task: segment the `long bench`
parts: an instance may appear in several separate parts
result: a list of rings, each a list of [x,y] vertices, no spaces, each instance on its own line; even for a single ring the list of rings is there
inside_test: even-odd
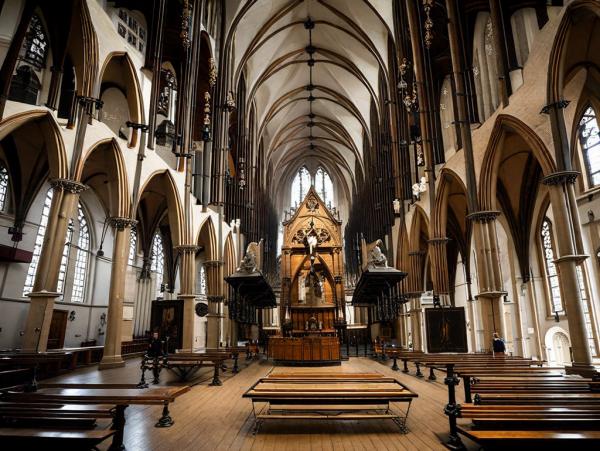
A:
[[[0,428],[0,441],[5,449],[42,449],[68,451],[80,451],[83,449],[97,449],[96,447],[105,440],[115,435],[116,431],[112,430],[72,430],[28,428]]]
[[[403,433],[407,432],[406,424],[411,402],[417,395],[395,379],[376,374],[348,374],[300,373],[294,374],[272,374],[259,380],[244,393],[243,397],[251,399],[255,421],[254,433],[257,433],[262,423],[267,420],[378,420],[389,419],[395,422]],[[395,411],[392,407],[393,402],[400,403],[409,403],[405,413]],[[256,403],[262,403],[263,407],[257,410]]]

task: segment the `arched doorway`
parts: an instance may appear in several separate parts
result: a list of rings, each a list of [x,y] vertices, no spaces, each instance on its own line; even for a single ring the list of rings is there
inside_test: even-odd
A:
[[[547,349],[548,361],[549,365],[554,366],[561,366],[570,365],[572,361],[570,350],[570,340],[567,332],[562,328],[555,326],[548,330],[545,337],[545,344]]]

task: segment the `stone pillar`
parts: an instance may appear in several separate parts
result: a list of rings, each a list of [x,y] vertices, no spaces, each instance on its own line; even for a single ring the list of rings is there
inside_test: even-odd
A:
[[[412,342],[414,351],[420,351],[424,352],[423,333],[421,325],[422,325],[422,318],[423,312],[421,306],[421,302],[420,297],[410,297],[410,315],[412,335]],[[408,296],[412,296],[415,294],[411,294]]]
[[[222,309],[224,298],[222,291],[223,285],[223,262],[215,260],[204,262],[207,281],[207,299],[208,303],[207,326],[207,347],[211,348],[215,348],[219,347],[220,343],[221,321],[223,317],[222,313]]]
[[[30,352],[37,351],[42,352],[46,351],[49,331],[55,299],[62,294],[56,292],[58,277],[68,224],[76,208],[80,193],[88,187],[74,180],[56,179],[51,181],[51,185],[54,191],[44,238],[34,282],[33,291],[29,293],[30,303],[22,345],[22,350]]]
[[[51,77],[48,95],[46,105],[49,109],[53,110],[57,110],[57,104],[60,87],[63,74],[63,68],[59,67],[51,66]]]
[[[501,213],[496,211],[480,211],[467,215],[473,224],[473,232],[475,243],[479,289],[479,293],[476,298],[481,308],[481,319],[483,334],[483,341],[480,345],[483,350],[490,350],[494,331],[502,337],[506,337],[506,329],[503,310],[503,297],[507,294],[504,290],[500,265],[496,227],[496,219]]]
[[[582,253],[581,228],[576,210],[572,208],[574,201],[573,186],[579,173],[572,171],[561,171],[544,177],[543,183],[548,186],[554,219],[554,228],[557,238],[557,250],[558,256],[555,262],[560,283],[561,295],[565,306],[569,328],[573,360],[572,367],[567,371],[584,375],[591,374],[594,370],[588,342],[583,305],[577,274],[577,267],[588,257]]]
[[[125,292],[126,273],[130,242],[131,227],[135,225],[137,221],[121,217],[114,217],[109,219],[109,224],[114,228],[115,240],[114,238],[110,285],[109,300],[107,318],[107,325],[103,356],[98,369],[104,369],[124,366],[126,362],[122,359],[121,352],[124,296]]]
[[[446,250],[449,239],[446,237],[435,237],[429,240],[429,244],[431,263],[431,271],[434,290],[434,294],[439,295],[441,304],[448,306],[450,305],[449,291],[449,285],[448,266]]]
[[[181,245],[174,248],[179,253],[180,259],[180,292],[177,299],[183,299],[183,319],[182,350],[189,352],[193,352],[195,345],[194,341],[195,335],[195,301],[196,297],[195,292],[195,277],[196,273],[195,266],[195,255],[198,249],[197,245]]]

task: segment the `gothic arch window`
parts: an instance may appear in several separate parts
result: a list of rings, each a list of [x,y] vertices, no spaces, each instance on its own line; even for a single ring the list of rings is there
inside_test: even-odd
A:
[[[88,219],[80,202],[78,204],[78,210],[77,221],[70,220],[68,226],[59,269],[57,287],[57,292],[65,294],[69,285],[71,289],[70,296],[70,302],[83,303],[85,299],[85,291],[88,274],[89,259],[91,244],[91,238]],[[47,226],[50,209],[54,192],[52,188],[47,191],[33,252],[32,260],[29,266],[23,290],[23,297],[32,291],[38,266]],[[66,276],[72,271],[73,277],[71,281]]]
[[[134,266],[136,261],[137,251],[137,229],[134,227],[131,228],[130,241],[130,246],[128,258],[128,265],[130,266]]]
[[[544,262],[546,275],[550,296],[552,313],[564,311],[561,295],[559,279],[556,267],[554,261],[555,258],[554,243],[552,232],[552,224],[548,218],[544,218],[541,228],[540,235],[541,233],[542,254]]]
[[[81,204],[78,204],[78,219],[77,217],[78,227],[77,250],[74,265],[74,274],[73,285],[71,295],[71,302],[76,302],[80,303],[84,302],[84,296],[87,278],[90,247],[90,233],[87,219]]]
[[[584,274],[584,270],[581,264],[576,266],[579,289],[582,302],[585,322],[586,334],[591,355],[594,356],[598,355],[595,342],[593,328],[593,321],[591,311],[591,305],[587,287],[586,275]]]
[[[205,264],[201,264],[199,269],[198,292],[201,295],[205,295],[207,294],[207,290],[206,271],[204,265]]]
[[[8,192],[9,178],[7,169],[4,166],[0,165],[0,212],[5,211],[8,205]]]
[[[36,273],[46,230],[53,194],[53,189],[51,188],[47,192],[43,207],[34,247],[33,252],[32,259],[29,266],[24,286],[23,297],[32,292]]]
[[[327,171],[320,167],[316,170],[315,179],[315,186],[317,193],[321,198],[326,205],[331,206],[334,200],[333,185],[332,181]]]
[[[539,29],[537,19],[535,8],[529,7],[522,8],[513,13],[510,19],[517,62],[520,67],[524,66],[526,62],[535,37]]]
[[[595,110],[589,105],[585,110],[579,123],[579,138],[590,188],[595,186],[600,185],[600,136],[597,118]]]
[[[46,32],[39,16],[37,15],[33,15],[24,39],[22,60],[39,70],[43,69],[45,66],[49,45]]]
[[[473,73],[476,90],[479,119],[482,123],[491,116],[499,105],[499,101],[497,85],[498,81],[498,72],[496,58],[496,50],[494,40],[494,36],[495,32],[489,12],[480,12],[477,17],[474,30],[473,59]]]
[[[290,205],[294,207],[298,206],[304,199],[311,185],[311,177],[310,173],[307,168],[303,166],[298,171],[292,183],[291,192],[291,200]]]
[[[151,271],[155,272],[156,280],[156,298],[162,298],[164,290],[162,288],[163,284],[164,262],[165,259],[163,241],[159,231],[157,231],[154,235],[152,243],[152,248]]]

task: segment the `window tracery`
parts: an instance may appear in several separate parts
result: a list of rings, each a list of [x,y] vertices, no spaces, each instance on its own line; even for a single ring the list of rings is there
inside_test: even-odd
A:
[[[164,290],[162,289],[163,285],[164,261],[164,250],[163,241],[159,231],[154,234],[152,245],[152,250],[151,271],[155,272],[156,278],[156,298],[162,298]]]
[[[579,138],[582,149],[583,157],[590,187],[600,185],[600,134],[595,110],[589,105],[585,111],[579,123]]]
[[[563,311],[563,307],[560,289],[559,279],[554,260],[554,250],[552,234],[552,227],[548,218],[545,218],[542,223],[541,231],[542,249],[546,272],[546,276],[550,293],[552,309],[553,313]]]
[[[4,166],[0,165],[0,211],[4,211],[7,206],[8,187],[9,181],[8,171]]]

